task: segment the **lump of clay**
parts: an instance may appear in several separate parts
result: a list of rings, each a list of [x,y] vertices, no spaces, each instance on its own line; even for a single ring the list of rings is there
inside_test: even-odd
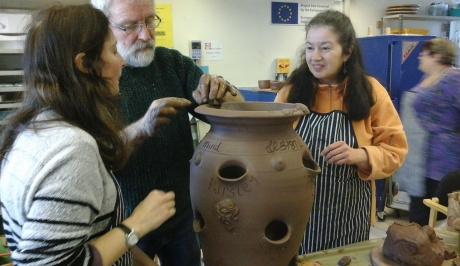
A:
[[[338,261],[338,265],[341,266],[346,266],[350,264],[352,260],[350,256],[345,256],[343,257]]]
[[[414,266],[438,266],[442,264],[444,260],[444,245],[437,237],[434,230],[431,227],[427,226],[422,227],[416,223],[396,222],[387,229],[387,236],[384,242],[382,250],[385,256],[399,263]]]
[[[447,260],[453,259],[457,258],[457,255],[455,251],[449,248],[445,247],[444,252],[444,259]]]
[[[453,192],[448,194],[448,206],[447,223],[446,228],[451,231],[460,231],[460,191],[455,191]]]

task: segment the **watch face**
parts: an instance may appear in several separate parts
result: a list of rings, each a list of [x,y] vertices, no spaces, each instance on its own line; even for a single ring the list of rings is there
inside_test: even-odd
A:
[[[127,236],[127,245],[130,247],[132,247],[136,245],[139,239],[138,234],[133,231],[131,231]]]

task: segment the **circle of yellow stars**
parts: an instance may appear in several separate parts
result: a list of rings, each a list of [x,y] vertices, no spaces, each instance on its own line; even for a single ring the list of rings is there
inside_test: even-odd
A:
[[[285,22],[289,21],[292,17],[293,13],[292,14],[292,9],[287,5],[284,5],[280,6],[278,11],[279,19],[284,22]],[[281,15],[282,10],[286,8],[289,12],[289,17],[287,18],[283,18]]]

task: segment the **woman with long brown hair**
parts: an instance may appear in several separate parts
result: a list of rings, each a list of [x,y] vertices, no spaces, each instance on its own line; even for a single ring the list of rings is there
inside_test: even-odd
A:
[[[370,226],[375,220],[376,201],[374,180],[384,178],[392,174],[402,163],[407,152],[407,142],[399,117],[386,90],[373,78],[365,75],[360,48],[350,19],[339,11],[327,10],[316,15],[306,26],[306,45],[300,66],[288,77],[288,85],[281,89],[275,100],[279,102],[304,103],[312,112],[302,117],[293,126],[309,147],[316,162],[320,165],[321,173],[316,176],[316,185],[314,205],[301,245],[300,254],[337,247],[369,239]]]
[[[24,54],[24,83],[25,89],[22,106],[11,115],[2,129],[0,148],[0,186],[3,222],[14,265],[132,265],[131,247],[136,252],[136,240],[159,226],[175,213],[173,192],[152,191],[127,219],[124,218],[123,201],[118,184],[110,171],[122,168],[131,151],[121,133],[124,126],[117,114],[118,108],[114,100],[119,91],[118,84],[122,69],[126,64],[117,51],[115,39],[109,27],[108,20],[102,12],[88,5],[65,7],[61,6],[51,7],[34,15],[27,32]]]

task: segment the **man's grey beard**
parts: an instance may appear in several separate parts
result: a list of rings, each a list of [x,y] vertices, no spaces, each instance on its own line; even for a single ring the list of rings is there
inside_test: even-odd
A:
[[[127,48],[120,42],[117,43],[117,49],[119,53],[124,59],[129,66],[138,67],[145,67],[149,65],[153,61],[154,57],[155,49],[155,41],[151,39],[152,40],[146,41],[138,41],[133,45],[131,47]],[[139,52],[135,52],[144,48],[149,47],[153,48],[145,51]]]

